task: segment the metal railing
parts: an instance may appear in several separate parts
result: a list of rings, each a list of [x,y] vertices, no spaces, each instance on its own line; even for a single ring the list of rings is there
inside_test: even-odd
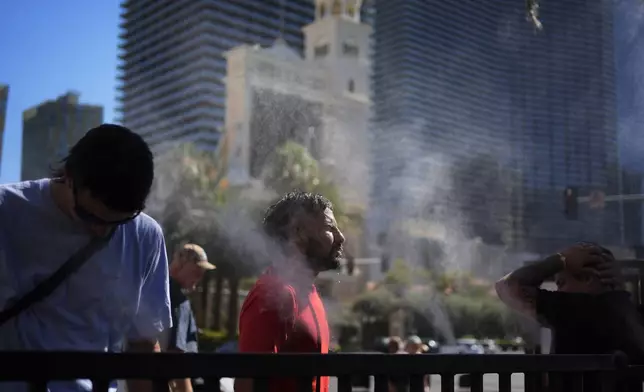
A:
[[[424,391],[424,374],[437,374],[441,376],[441,392],[455,391],[454,379],[457,374],[468,374],[471,392],[484,392],[483,374],[498,374],[498,392],[509,392],[513,388],[511,377],[512,373],[524,373],[524,390],[529,392],[542,390],[546,379],[545,375],[565,374],[572,383],[571,391],[584,391],[584,377],[592,376],[593,384],[599,384],[602,391],[619,391],[617,387],[627,375],[644,374],[644,368],[628,368],[626,358],[623,354],[607,355],[451,355],[435,354],[429,355],[321,354],[142,354],[55,352],[0,352],[0,381],[22,381],[30,383],[32,392],[46,392],[48,381],[59,380],[91,379],[94,392],[106,392],[111,381],[119,379],[150,379],[167,390],[168,379],[202,378],[210,385],[219,385],[219,378],[254,378],[255,391],[267,391],[272,377],[297,379],[298,391],[310,392],[312,378],[318,376],[335,376],[338,380],[338,392],[352,391],[351,379],[355,376],[375,376],[375,392],[388,392],[388,382],[393,377],[407,379],[410,392]]]

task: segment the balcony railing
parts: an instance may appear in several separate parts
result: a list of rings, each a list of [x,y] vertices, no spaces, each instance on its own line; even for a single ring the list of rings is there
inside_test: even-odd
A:
[[[255,391],[267,391],[270,379],[274,377],[286,377],[298,380],[299,390],[311,392],[311,379],[319,375],[338,377],[338,392],[352,391],[351,378],[357,376],[375,376],[375,392],[387,392],[389,377],[408,379],[410,392],[424,391],[423,375],[440,374],[442,392],[454,392],[454,376],[468,373],[472,392],[484,391],[483,374],[498,373],[498,392],[508,392],[512,390],[511,374],[521,373],[525,374],[524,390],[529,392],[542,390],[545,380],[544,374],[569,374],[574,384],[571,391],[584,391],[584,375],[592,375],[603,391],[618,391],[617,386],[628,375],[644,373],[640,368],[627,366],[627,359],[623,354],[605,355],[450,355],[435,354],[415,355],[356,354],[166,354],[74,353],[66,352],[1,352],[0,357],[0,381],[25,381],[30,383],[32,392],[46,391],[48,381],[56,380],[91,379],[95,392],[107,392],[110,381],[120,379],[152,379],[158,388],[167,388],[168,379],[203,378],[207,385],[219,385],[219,378],[254,378]]]

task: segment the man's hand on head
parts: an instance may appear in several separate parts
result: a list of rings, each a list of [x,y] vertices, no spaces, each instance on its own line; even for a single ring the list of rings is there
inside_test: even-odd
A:
[[[559,253],[562,257],[564,269],[574,275],[580,275],[582,274],[597,275],[597,267],[607,262],[602,255],[603,251],[602,248],[594,244],[586,243],[581,242],[566,249]]]
[[[602,285],[612,290],[625,290],[625,286],[621,268],[613,255],[609,250],[602,248],[602,252],[601,256],[603,261],[596,266],[597,276]]]
[[[547,279],[553,276],[564,269],[566,265],[565,260],[566,256],[560,253],[548,257],[544,260],[526,265],[514,271],[497,281],[495,288],[498,296],[507,306],[533,319],[537,319],[537,298],[541,284]],[[576,257],[574,253],[572,257]]]
[[[565,269],[575,275],[586,275],[597,278],[603,287],[613,290],[623,289],[623,281],[620,269],[612,253],[607,249],[596,244],[581,242],[561,252],[565,260]]]

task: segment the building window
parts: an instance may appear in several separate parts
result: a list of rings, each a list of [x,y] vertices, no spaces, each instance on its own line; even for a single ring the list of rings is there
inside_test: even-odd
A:
[[[338,16],[336,15],[340,15],[342,11],[342,5],[340,0],[335,0],[333,3],[332,10],[332,14]]]
[[[353,18],[355,15],[355,6],[351,4],[348,4],[346,8],[346,13],[348,16]]]
[[[314,58],[320,58],[324,57],[328,54],[329,48],[328,44],[323,44],[325,45],[320,45],[315,47],[314,50]]]
[[[358,56],[359,52],[358,46],[353,43],[353,42],[348,41],[343,43],[343,54],[354,57],[354,56]]]
[[[355,92],[355,83],[353,79],[350,79],[348,82],[348,91],[352,93]]]

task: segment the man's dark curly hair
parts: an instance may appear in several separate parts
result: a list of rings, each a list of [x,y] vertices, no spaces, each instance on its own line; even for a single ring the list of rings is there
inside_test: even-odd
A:
[[[264,230],[267,235],[278,240],[285,240],[288,235],[288,230],[294,218],[302,212],[310,214],[319,213],[323,213],[327,209],[333,209],[332,203],[322,195],[299,191],[293,191],[286,194],[279,200],[269,207],[266,212],[264,217],[263,224]]]

